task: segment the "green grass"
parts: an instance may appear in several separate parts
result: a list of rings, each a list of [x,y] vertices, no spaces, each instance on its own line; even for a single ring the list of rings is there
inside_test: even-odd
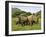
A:
[[[40,30],[41,29],[41,25],[39,24],[35,24],[31,26],[29,25],[22,26],[21,24],[16,25],[15,19],[16,20],[14,17],[12,20],[12,31],[17,31],[28,30]]]

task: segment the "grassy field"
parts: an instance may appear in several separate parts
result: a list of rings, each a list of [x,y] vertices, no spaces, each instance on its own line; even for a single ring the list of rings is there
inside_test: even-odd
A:
[[[27,25],[23,26],[19,24],[17,25],[16,26],[16,21],[15,20],[17,19],[13,18],[12,19],[12,31],[17,31],[28,30],[40,30],[41,29],[41,25],[40,24],[36,24],[32,25],[33,26]]]

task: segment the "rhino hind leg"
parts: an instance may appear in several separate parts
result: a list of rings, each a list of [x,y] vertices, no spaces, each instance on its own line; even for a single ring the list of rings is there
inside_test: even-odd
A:
[[[31,26],[34,25],[35,21],[32,21],[30,22]]]
[[[16,25],[20,23],[18,22],[16,22]]]

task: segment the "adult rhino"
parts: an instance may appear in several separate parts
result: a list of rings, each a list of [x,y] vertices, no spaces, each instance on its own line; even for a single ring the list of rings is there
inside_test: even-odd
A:
[[[31,15],[27,17],[28,19],[28,24],[30,25],[34,25],[32,24],[37,23],[37,17],[35,15]]]
[[[27,16],[19,16],[19,23],[23,25],[26,25],[28,21],[27,18]]]

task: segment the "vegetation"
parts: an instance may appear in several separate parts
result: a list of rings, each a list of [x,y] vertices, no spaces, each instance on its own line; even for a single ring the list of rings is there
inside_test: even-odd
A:
[[[25,16],[28,16],[32,14],[33,13],[22,11],[21,10],[17,8],[13,8],[12,11],[12,16],[14,17],[18,16],[22,14]]]

